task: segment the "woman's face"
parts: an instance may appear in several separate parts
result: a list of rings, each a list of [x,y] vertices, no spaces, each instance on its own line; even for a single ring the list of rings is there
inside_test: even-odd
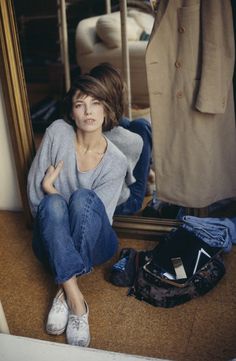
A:
[[[74,120],[77,128],[82,131],[87,132],[93,132],[99,130],[101,131],[104,120],[106,114],[105,113],[103,104],[98,100],[89,95],[81,95],[76,93],[72,101],[72,117]]]

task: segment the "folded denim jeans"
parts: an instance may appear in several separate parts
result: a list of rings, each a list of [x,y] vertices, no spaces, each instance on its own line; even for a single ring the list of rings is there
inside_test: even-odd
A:
[[[218,247],[222,248],[225,252],[229,252],[232,248],[232,244],[236,244],[236,217],[232,218],[211,218],[209,217],[205,218],[201,218],[193,216],[183,216],[182,219],[183,223],[183,227],[189,231],[192,232],[202,240],[209,244],[210,246],[214,247]]]

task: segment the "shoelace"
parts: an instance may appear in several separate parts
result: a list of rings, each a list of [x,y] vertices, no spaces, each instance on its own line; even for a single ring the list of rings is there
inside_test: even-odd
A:
[[[81,329],[87,327],[87,321],[85,316],[87,315],[78,316],[74,315],[76,316],[70,316],[71,323],[71,327],[77,329],[78,331],[79,327]]]

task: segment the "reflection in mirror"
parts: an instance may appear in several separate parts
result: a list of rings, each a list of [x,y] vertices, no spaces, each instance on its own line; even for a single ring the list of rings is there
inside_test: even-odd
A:
[[[14,14],[13,1],[10,2],[3,0],[0,5],[1,17],[0,27],[1,25],[0,60],[2,65],[0,68],[1,78],[6,104],[6,109],[8,118],[10,135],[14,153],[17,175],[26,223],[30,228],[32,225],[32,219],[27,197],[27,175],[35,153],[35,143],[33,137],[32,123],[29,111],[28,95],[26,91],[25,77],[23,73],[22,60],[19,44],[19,35]],[[119,216],[115,217],[114,226],[116,231],[127,237],[135,238],[140,237],[146,239],[155,236],[159,233],[168,232],[179,223],[174,220],[161,220],[152,218]]]
[[[14,2],[26,80],[36,147],[38,148],[45,130],[54,120],[61,116],[61,101],[65,92],[65,75],[63,61],[62,40],[59,36],[62,32],[58,24],[58,10],[55,5],[55,1],[49,3],[47,7],[37,4],[33,6],[26,2],[20,2]],[[142,166],[140,170],[136,170],[135,177],[141,178],[142,186],[140,204],[130,208],[117,211],[117,214],[142,216],[142,208],[151,199],[155,184],[155,174],[151,164],[151,146],[152,142],[148,98],[145,69],[145,51],[154,20],[151,9],[141,1],[131,2],[132,6],[128,6],[127,27],[127,34],[129,43],[132,93],[132,118],[135,119],[132,123],[124,117],[119,121],[124,129],[120,137],[124,142],[130,133],[126,148],[127,155],[130,147],[132,154],[136,153],[135,164],[140,156],[139,162]],[[67,23],[69,39],[69,50],[71,77],[79,73],[86,73],[99,63],[104,62],[109,62],[113,64],[115,69],[122,70],[122,49],[119,1],[113,2],[112,14],[106,14],[105,3],[92,1],[87,2],[67,1]],[[145,145],[145,149],[140,157],[142,140]],[[126,110],[126,102],[124,102],[124,110]],[[129,145],[133,138],[133,146]],[[143,214],[149,218],[151,214]],[[115,137],[113,132],[111,138]]]

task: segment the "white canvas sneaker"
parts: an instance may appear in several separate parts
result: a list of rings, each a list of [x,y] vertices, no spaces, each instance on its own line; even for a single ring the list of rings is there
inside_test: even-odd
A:
[[[62,334],[65,330],[66,326],[68,322],[69,313],[69,309],[66,301],[65,298],[63,289],[60,289],[57,293],[53,301],[53,303],[50,312],[49,311],[46,327],[47,334],[58,335]]]
[[[81,316],[79,316],[70,313],[66,331],[66,336],[68,344],[73,345],[86,347],[89,345],[90,341],[90,336],[89,325],[88,321],[89,309],[87,304],[85,300],[86,313]]]

